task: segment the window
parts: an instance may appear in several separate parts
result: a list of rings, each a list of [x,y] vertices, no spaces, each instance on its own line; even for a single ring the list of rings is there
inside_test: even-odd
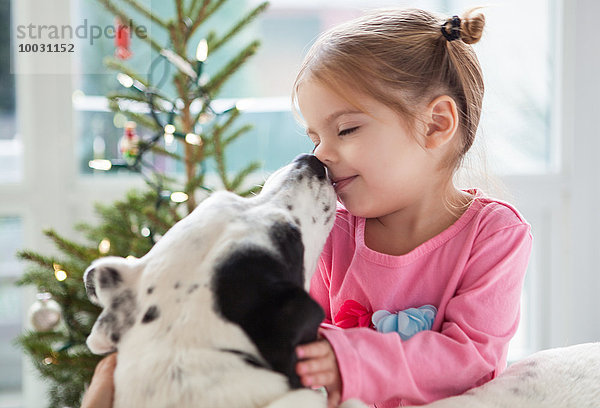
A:
[[[500,174],[540,173],[555,167],[554,142],[550,136],[550,121],[553,50],[550,46],[550,21],[553,3],[542,0],[533,0],[523,4],[515,0],[500,3],[491,1],[440,1],[417,5],[449,16],[477,5],[485,5],[486,25],[484,40],[475,47],[483,67],[486,83],[486,95],[477,149],[485,143],[490,168]],[[310,150],[310,143],[303,139],[303,132],[289,112],[289,95],[295,73],[308,47],[320,32],[338,23],[360,15],[366,7],[362,1],[333,1],[325,5],[315,1],[274,0],[268,11],[242,32],[233,43],[242,44],[255,38],[262,40],[262,49],[225,85],[220,98],[254,98],[254,108],[241,119],[255,125],[255,129],[237,142],[229,151],[230,162],[244,164],[248,158],[262,160],[265,171],[271,171],[283,164],[299,152]],[[117,144],[122,132],[114,123],[115,114],[93,109],[92,99],[84,98],[77,104],[81,170],[88,173],[87,162],[91,157],[102,155],[112,158],[118,155]],[[101,46],[90,48],[91,58],[86,58],[87,67],[78,80],[79,90],[85,95],[104,95],[107,91],[120,88],[114,75],[92,75],[85,72],[101,72],[101,57],[112,54],[114,46],[107,39]],[[82,6],[81,13],[110,23],[111,18],[93,2]],[[225,15],[238,16],[242,5],[226,6],[224,12],[206,23],[207,27],[218,27]],[[373,1],[367,8],[393,6],[416,6],[410,1]],[[154,3],[152,11],[167,15],[172,12],[170,4]],[[226,56],[214,55],[213,67],[219,66]],[[244,4],[248,9],[259,2],[246,0]],[[536,15],[536,25],[527,24],[531,15]],[[140,50],[141,58],[147,58],[147,50]],[[153,29],[154,35],[160,33],[160,29]],[[517,9],[523,12],[510,12]]]

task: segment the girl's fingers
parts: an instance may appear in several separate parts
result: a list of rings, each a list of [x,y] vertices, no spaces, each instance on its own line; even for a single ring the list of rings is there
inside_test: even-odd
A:
[[[333,362],[328,359],[324,358],[317,358],[303,361],[297,364],[296,371],[298,375],[307,375],[325,371],[332,370],[335,368]]]
[[[328,392],[328,408],[333,408],[338,407],[341,401],[341,394],[340,392],[336,390],[337,391]]]
[[[299,346],[296,349],[296,353],[298,358],[302,359],[306,358],[308,359],[313,358],[324,357],[330,352],[331,348],[330,344],[325,340],[321,340],[319,341]]]
[[[114,389],[114,383],[113,378],[117,360],[116,353],[115,353],[104,358],[97,364],[92,380],[88,389],[84,394],[81,406],[83,408],[111,408],[112,404]]]
[[[322,386],[327,387],[333,385],[335,381],[335,374],[331,371],[322,371],[324,372],[312,373],[310,375],[302,376],[301,379],[302,384],[307,387],[320,387]]]
[[[96,368],[96,372],[97,371],[105,370],[111,372],[115,370],[117,359],[117,353],[112,353],[101,360],[98,364]]]

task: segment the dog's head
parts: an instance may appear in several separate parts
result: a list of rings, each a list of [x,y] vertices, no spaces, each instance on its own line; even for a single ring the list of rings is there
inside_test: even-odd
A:
[[[303,155],[268,178],[259,196],[243,198],[229,192],[216,192],[204,201],[189,215],[172,227],[144,257],[132,260],[114,257],[98,259],[85,271],[84,282],[90,301],[104,308],[86,342],[92,352],[102,354],[117,350],[132,350],[144,343],[161,342],[163,347],[211,348],[255,354],[274,369],[287,375],[293,385],[300,385],[294,371],[296,345],[313,340],[324,313],[304,289],[316,267],[317,260],[335,218],[335,193],[322,164],[313,156]]]

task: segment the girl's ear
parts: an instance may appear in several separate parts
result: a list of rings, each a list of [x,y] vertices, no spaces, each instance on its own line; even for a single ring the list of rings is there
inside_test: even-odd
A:
[[[427,130],[425,144],[425,148],[433,149],[444,145],[452,139],[458,129],[459,119],[456,103],[453,98],[447,95],[443,95],[436,98],[426,107],[425,114],[425,121],[427,125]]]

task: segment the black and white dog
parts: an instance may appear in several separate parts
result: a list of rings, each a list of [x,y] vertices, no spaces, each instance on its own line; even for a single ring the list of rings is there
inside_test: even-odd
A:
[[[269,177],[260,194],[251,198],[243,198],[228,192],[215,192],[186,217],[171,228],[143,258],[132,260],[115,257],[98,259],[85,271],[84,282],[90,300],[103,308],[86,343],[93,353],[103,354],[119,350],[116,372],[114,408],[256,407],[283,408],[306,407],[326,407],[323,393],[302,388],[295,372],[295,346],[314,340],[324,315],[319,305],[304,291],[335,218],[335,193],[323,166],[314,156],[303,155]],[[361,402],[345,402],[344,407],[362,407]]]

